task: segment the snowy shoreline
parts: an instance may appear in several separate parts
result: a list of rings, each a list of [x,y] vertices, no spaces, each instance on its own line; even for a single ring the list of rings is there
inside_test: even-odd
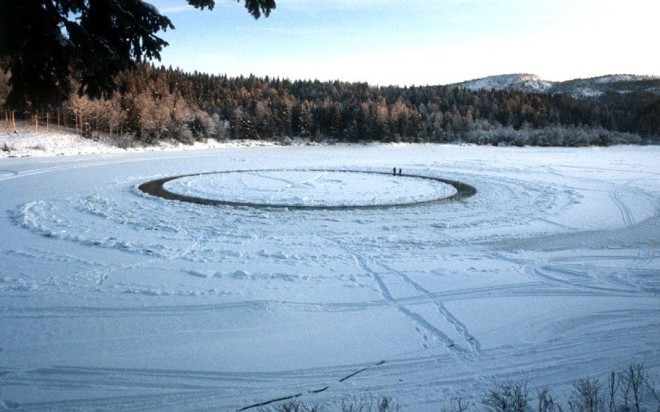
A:
[[[275,143],[255,141],[243,141],[221,142],[211,139],[204,143],[198,141],[192,145],[187,145],[180,143],[161,142],[155,145],[128,147],[124,148],[120,147],[114,142],[97,141],[84,138],[70,131],[55,131],[47,131],[38,132],[28,131],[17,133],[13,133],[5,131],[0,132],[0,158],[7,157],[11,158],[60,156],[120,154],[146,152],[207,150],[212,149],[239,147],[258,147],[279,146]]]
[[[221,142],[210,138],[205,142],[195,142],[192,146],[176,142],[160,142],[155,145],[130,147],[124,148],[117,146],[116,142],[97,141],[84,138],[69,130],[57,130],[36,132],[27,130],[17,133],[5,131],[0,131],[0,158],[48,157],[57,156],[97,155],[174,151],[196,151],[214,149],[225,149],[245,147],[287,147],[310,146],[346,146],[350,147],[373,146],[392,146],[397,147],[420,146],[476,146],[471,144],[399,143],[362,143],[358,144],[344,143],[313,143],[302,140],[291,140],[291,146],[284,146],[279,142],[246,140],[236,140]],[[561,149],[561,147],[535,147],[540,150],[547,149]],[[653,147],[649,146],[622,145],[622,147]],[[594,146],[590,148],[598,148]]]

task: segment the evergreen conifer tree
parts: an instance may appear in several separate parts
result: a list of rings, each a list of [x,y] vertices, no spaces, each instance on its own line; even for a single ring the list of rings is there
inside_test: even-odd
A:
[[[3,69],[12,73],[9,82],[11,90],[7,100],[8,105],[36,110],[60,105],[70,94],[72,88],[71,77],[75,79],[80,93],[93,97],[109,96],[116,88],[114,78],[120,71],[131,68],[137,63],[147,60],[160,59],[160,52],[168,43],[155,33],[175,28],[171,21],[150,4],[141,0],[2,0],[0,8],[0,55]],[[263,13],[266,17],[275,6],[275,0],[244,0],[248,12],[258,19]],[[214,8],[215,0],[188,0],[189,4],[199,9]]]

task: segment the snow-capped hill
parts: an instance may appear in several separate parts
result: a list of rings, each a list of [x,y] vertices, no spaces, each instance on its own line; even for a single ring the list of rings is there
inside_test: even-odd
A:
[[[660,76],[652,76],[625,74],[608,75],[584,79],[577,79],[560,82],[547,81],[534,74],[506,74],[486,77],[449,85],[470,90],[514,90],[532,93],[567,94],[577,98],[596,98],[608,93],[617,93],[621,94],[632,93],[642,93],[660,95]]]
[[[530,92],[542,93],[547,91],[553,86],[553,82],[542,80],[539,76],[532,74],[507,74],[505,75],[497,75],[468,81],[455,84],[455,86],[471,90],[520,90]]]
[[[626,74],[615,74],[583,79],[577,79],[556,83],[550,92],[553,93],[565,93],[580,98],[589,98],[598,97],[607,93],[613,93],[624,94],[633,93],[660,94],[660,76],[650,76]]]
[[[603,83],[626,82],[635,82],[651,80],[656,80],[660,79],[660,76],[647,76],[643,75],[621,74],[617,74],[613,75],[607,75],[590,79],[597,83]]]

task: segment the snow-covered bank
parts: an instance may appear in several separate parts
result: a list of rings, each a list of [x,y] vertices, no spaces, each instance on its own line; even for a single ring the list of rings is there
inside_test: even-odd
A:
[[[205,142],[197,142],[192,145],[188,145],[172,142],[161,142],[154,145],[144,146],[122,147],[115,141],[97,141],[85,138],[67,129],[59,128],[36,130],[32,127],[23,127],[16,133],[5,130],[0,131],[0,157],[38,157],[84,155],[99,154],[114,154],[147,152],[176,151],[205,150],[219,148],[272,146],[274,143],[254,141],[243,141],[221,142],[211,139]]]
[[[453,396],[478,397],[497,379],[529,380],[529,385],[567,389],[573,379],[604,374],[634,362],[644,363],[652,374],[660,373],[660,248],[660,147],[630,147],[561,149],[393,145],[387,146],[277,147],[238,147],[208,150],[0,159],[1,257],[0,287],[0,396],[5,404],[32,410],[75,409],[230,410],[299,393],[306,403],[324,403],[363,392],[394,397],[404,410],[436,410]],[[220,171],[334,169],[391,171],[394,165],[412,173],[462,181],[477,187],[478,194],[464,201],[415,207],[352,211],[272,210],[204,206],[156,199],[137,190],[139,183],[160,177]],[[351,197],[328,181],[315,187]],[[252,195],[266,197],[270,187],[251,186]],[[373,193],[379,194],[386,181],[373,183]],[[211,183],[189,187],[205,191]]]

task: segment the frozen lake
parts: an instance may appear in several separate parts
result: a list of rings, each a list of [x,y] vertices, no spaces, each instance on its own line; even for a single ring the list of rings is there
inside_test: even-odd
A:
[[[388,145],[384,146],[288,147],[234,147],[199,151],[136,153],[15,159],[0,158],[0,255],[0,405],[18,405],[30,410],[76,409],[143,410],[234,410],[270,400],[300,394],[300,401],[323,404],[363,393],[392,396],[405,410],[437,410],[453,397],[477,398],[499,379],[527,380],[530,388],[551,385],[556,391],[567,390],[574,379],[605,374],[633,363],[644,363],[653,374],[660,372],[660,147],[632,147],[567,149]],[[208,206],[167,200],[143,194],[137,186],[152,179],[188,175],[167,183],[166,189],[189,196],[280,205],[393,205],[452,196],[456,189],[436,181],[391,175],[394,165],[409,174],[455,180],[474,186],[478,194],[467,199],[408,207],[332,210]]]
[[[412,205],[437,201],[449,198],[457,193],[456,187],[424,176],[410,175],[402,175],[400,169],[396,172],[314,169],[316,170],[261,170],[224,172],[178,177],[164,184],[162,188],[177,195],[216,202],[220,204],[249,205],[256,207],[277,208],[305,208],[324,209],[382,207]]]

